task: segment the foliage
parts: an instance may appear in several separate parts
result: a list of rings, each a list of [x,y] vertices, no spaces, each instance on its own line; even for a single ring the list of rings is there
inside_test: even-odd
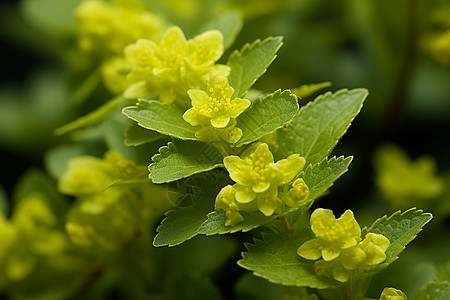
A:
[[[413,1],[253,1],[73,0],[69,1],[21,0],[18,5],[0,4],[0,38],[16,40],[46,66],[21,87],[0,87],[0,141],[7,163],[2,164],[2,183],[0,187],[0,299],[251,299],[316,300],[411,299],[447,299],[450,289],[447,222],[450,212],[450,176],[445,172],[448,149],[437,129],[448,125],[448,104],[439,100],[448,95],[449,31],[449,2]],[[14,70],[27,63],[14,63],[12,54],[6,53]],[[397,124],[404,120],[406,128],[415,122],[420,121],[410,132]],[[393,137],[392,146],[384,146],[388,137]],[[415,157],[428,152],[436,156]]]

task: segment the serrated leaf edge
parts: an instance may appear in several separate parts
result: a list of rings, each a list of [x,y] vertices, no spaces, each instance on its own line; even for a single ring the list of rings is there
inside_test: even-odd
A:
[[[253,243],[248,242],[244,243],[244,245],[247,251],[242,251],[241,253],[242,259],[238,260],[237,265],[252,272],[253,274],[257,276],[265,279],[269,281],[270,282],[277,284],[285,284],[282,282],[280,282],[272,279],[264,275],[257,271],[255,271],[247,267],[242,264],[243,260],[245,260],[245,255],[250,251],[249,247],[253,247],[258,248],[257,244],[265,243],[266,241],[266,237],[271,235],[269,234],[271,233],[263,232],[261,234],[261,239],[257,238],[253,238]],[[323,286],[318,286],[312,285],[307,287],[314,288],[323,289],[324,287]],[[333,286],[328,287],[330,288],[335,287]],[[298,285],[300,286],[298,287],[304,287],[302,286]],[[336,286],[338,286],[338,281],[337,284]]]
[[[217,168],[225,166],[222,164],[215,164],[215,165],[205,169],[198,171],[196,171],[190,174],[173,180],[167,181],[155,181],[152,177],[152,173],[153,173],[151,168],[154,164],[159,162],[173,154],[179,153],[176,149],[175,144],[174,142],[168,142],[168,144],[160,147],[158,150],[158,153],[152,156],[152,163],[148,166],[148,170],[149,172],[148,176],[151,180],[153,183],[158,184],[167,183],[182,179],[198,174],[210,171]],[[163,153],[166,149],[167,149],[167,152]]]
[[[194,235],[182,241],[175,243],[171,243],[169,242],[161,244],[157,244],[155,243],[158,237],[161,233],[160,228],[164,227],[164,223],[166,223],[168,218],[170,218],[170,215],[176,211],[175,208],[164,213],[165,218],[161,221],[160,225],[156,228],[156,231],[157,233],[152,242],[152,245],[155,247],[165,247],[163,246],[173,247],[181,244],[191,239],[197,235],[198,235],[197,231],[195,231]]]
[[[264,99],[279,97],[283,97],[283,94],[287,94],[286,96],[287,98],[291,98],[296,101],[295,102],[297,105],[297,112],[293,114],[293,115],[290,119],[290,120],[282,124],[276,128],[271,132],[274,132],[290,123],[295,117],[298,112],[299,108],[297,100],[297,98],[289,89],[283,90],[279,89],[277,90],[271,94],[256,98],[252,103],[252,104],[264,101],[270,101]],[[232,145],[235,147],[240,147],[246,145],[255,141],[259,139],[258,138],[254,140],[246,141],[242,144],[242,137],[239,141]]]
[[[329,91],[323,94],[316,97],[314,101],[309,102],[305,105],[301,107],[300,108],[296,116],[300,116],[302,112],[303,111],[307,109],[311,106],[316,104],[317,102],[322,101],[323,98],[329,97],[332,99],[336,98],[341,95],[346,93],[351,94],[362,92],[365,94],[354,117],[352,119],[345,130],[342,133],[342,134],[337,141],[332,147],[329,152],[330,154],[336,146],[339,141],[345,134],[353,121],[360,112],[363,106],[365,99],[368,97],[369,93],[367,89],[363,88],[356,88],[351,90],[347,89],[341,89],[333,93],[333,92]],[[307,151],[309,152],[305,154],[305,157],[308,157],[312,148]]]
[[[163,135],[168,136],[174,137],[183,140],[188,140],[199,141],[197,140],[199,139],[194,136],[190,137],[182,137],[177,135],[173,135],[169,133],[159,130],[151,128],[141,123],[135,118],[129,115],[126,111],[128,109],[138,109],[145,110],[142,108],[140,108],[140,103],[145,101],[148,102],[154,102],[159,104],[157,105],[163,105],[166,103],[162,103],[156,100],[154,100],[138,99],[138,103],[136,104],[137,105],[124,107],[122,110],[122,114],[123,114],[130,119],[136,122],[140,127],[153,131],[157,132]],[[189,126],[194,127],[188,123],[186,121],[186,126]],[[180,128],[185,130],[187,129],[180,127],[176,126],[174,127]]]
[[[244,55],[244,53],[248,51],[253,49],[257,44],[263,45],[268,42],[274,40],[278,40],[281,42],[280,43],[276,49],[275,49],[273,57],[268,64],[268,66],[270,66],[277,56],[276,54],[283,44],[282,39],[283,41],[283,36],[270,36],[261,41],[261,39],[256,40],[251,43],[247,43],[239,49],[234,50],[229,56],[228,60],[227,61],[227,65],[230,66],[232,60],[236,58],[236,57],[240,57]],[[243,91],[242,90],[240,95],[233,94],[233,98],[241,97],[246,94],[247,90]],[[259,77],[254,79],[250,87],[267,71],[266,67],[263,72],[259,75]]]

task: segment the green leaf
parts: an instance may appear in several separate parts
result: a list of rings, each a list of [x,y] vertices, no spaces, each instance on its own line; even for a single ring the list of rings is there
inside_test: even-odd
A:
[[[125,133],[125,145],[128,146],[137,146],[145,144],[151,142],[163,139],[166,137],[159,133],[151,130],[146,129],[137,125],[136,123],[132,123],[127,129]]]
[[[414,300],[432,299],[433,300],[446,300],[450,299],[450,283],[447,281],[442,281],[438,282],[432,282],[422,287],[415,293],[411,299]]]
[[[208,144],[199,142],[174,140],[174,142],[169,142],[167,146],[164,146],[159,149],[159,153],[152,157],[153,162],[149,167],[150,172],[149,176],[154,183],[164,183],[177,180],[196,174],[212,170],[213,169],[222,166],[224,156],[218,149]]]
[[[187,190],[186,194],[181,194],[178,206],[173,210],[167,212],[165,218],[157,229],[158,234],[154,237],[153,245],[157,247],[162,246],[167,246],[171,247],[182,243],[190,239],[198,234],[198,229],[202,223],[206,220],[206,214],[213,210],[215,197],[223,186],[224,186],[230,181],[225,174],[217,172],[212,172],[207,175],[203,174],[189,177],[187,179],[175,182],[175,191]]]
[[[76,7],[82,0],[66,0],[62,1],[46,0],[25,0],[20,2],[20,8],[23,15],[30,24],[47,32],[54,34],[62,34],[75,33],[77,27],[73,13]]]
[[[222,32],[224,39],[223,43],[224,45],[224,50],[228,49],[234,42],[237,36],[241,30],[243,25],[241,13],[236,11],[234,12],[230,12],[220,15],[200,28],[199,33],[212,29],[216,29]]]
[[[46,152],[45,159],[45,166],[48,173],[56,179],[60,178],[68,169],[68,162],[72,159],[76,157],[92,154],[88,150],[86,146],[82,144],[67,144],[65,145],[60,145],[51,149]]]
[[[417,235],[421,231],[423,226],[429,222],[432,218],[432,214],[428,213],[423,213],[423,210],[412,208],[404,212],[398,211],[389,217],[385,216],[377,220],[368,228],[364,228],[362,231],[362,238],[368,233],[374,233],[381,234],[388,238],[390,242],[390,246],[386,251],[386,259],[382,264],[374,266],[368,269],[367,273],[372,274],[379,271],[387,266],[397,259],[399,254],[405,249],[406,245],[410,243]]]
[[[117,108],[122,104],[123,104],[125,99],[121,97],[116,97],[109,101],[104,104],[95,110],[65,125],[55,129],[54,133],[57,135],[62,135],[75,130],[90,126],[101,121],[105,119]]]
[[[178,299],[191,300],[205,299],[212,300],[221,300],[223,299],[218,288],[214,286],[210,278],[206,276],[191,272],[186,274],[175,274],[168,278],[166,287],[168,296],[168,300],[180,300]]]
[[[297,112],[298,110],[297,98],[288,90],[284,91],[279,90],[263,98],[259,98],[252,102],[252,105],[237,117],[237,126],[242,130],[243,134],[242,138],[237,142],[235,146],[239,147],[257,140],[263,136],[269,134],[282,127],[291,121]]]
[[[240,212],[244,219],[243,221],[233,226],[225,226],[225,224],[227,217],[224,210],[220,209],[212,212],[207,215],[207,220],[199,227],[198,232],[199,234],[212,235],[219,234],[234,233],[239,231],[246,232],[270,222],[274,220],[277,216],[275,215],[268,217],[259,212],[248,213],[244,211]]]
[[[233,226],[226,226],[225,224],[227,217],[224,210],[220,209],[212,212],[207,215],[207,220],[199,227],[198,232],[200,234],[210,235],[231,233],[240,232],[238,231],[246,232],[271,222],[276,219],[279,215],[273,215],[268,217],[260,212],[251,212],[251,213],[243,211],[240,212],[244,219],[243,221]],[[301,211],[296,214],[302,214],[311,207],[312,202],[309,201],[304,203],[300,206],[293,209],[286,211],[285,213],[296,211]]]
[[[313,84],[309,84],[301,85],[300,87],[292,89],[292,93],[293,93],[299,97],[304,98],[309,96],[327,87],[331,87],[331,82],[321,82],[323,83]]]
[[[328,189],[332,186],[335,181],[347,171],[350,164],[353,158],[352,156],[344,158],[343,156],[337,158],[333,157],[329,159],[325,159],[318,163],[314,165],[309,165],[306,169],[299,173],[300,174],[296,177],[303,178],[305,182],[310,189],[309,200],[315,200],[326,193]]]
[[[257,40],[251,44],[244,45],[240,51],[235,50],[229,57],[227,64],[232,68],[228,77],[229,83],[235,90],[233,97],[242,97],[246,92],[266,70],[276,57],[276,54],[282,44],[282,37],[269,37],[262,41]]]
[[[320,162],[329,155],[339,140],[347,130],[353,120],[359,112],[368,93],[366,89],[356,89],[348,91],[344,89],[333,94],[329,92],[316,98],[315,100],[302,107],[297,115],[289,125],[277,131],[279,150],[276,154],[277,157],[284,158],[292,154],[297,153],[306,159],[307,164],[314,164]]]
[[[164,136],[165,139],[160,140],[133,147],[127,147],[124,142],[124,135],[129,126],[134,122],[121,113],[121,109],[113,112],[108,117],[102,124],[101,129],[101,134],[104,138],[106,144],[109,149],[113,149],[121,154],[125,157],[133,161],[137,164],[148,165],[151,154],[157,153],[158,149],[162,146],[166,144],[170,137]]]
[[[195,133],[198,129],[192,126],[183,119],[184,110],[174,104],[168,104],[153,100],[149,100],[139,99],[136,106],[125,107],[122,112],[128,117],[138,123],[138,125],[147,129],[153,130],[165,135],[169,135],[184,140],[196,140]]]
[[[262,233],[262,240],[255,239],[253,244],[245,244],[247,252],[242,253],[243,259],[238,261],[238,265],[253,272],[257,276],[267,279],[271,282],[291,286],[296,286],[316,288],[322,289],[336,287],[337,282],[331,279],[320,277],[316,274],[314,267],[314,262],[306,260],[297,255],[297,251],[298,247],[308,240],[314,237],[308,226],[307,219],[305,216],[300,216],[299,220],[304,224],[293,234],[274,234]]]

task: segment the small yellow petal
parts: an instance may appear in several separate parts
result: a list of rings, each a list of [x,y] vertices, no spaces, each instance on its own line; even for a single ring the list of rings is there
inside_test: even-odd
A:
[[[256,184],[257,185],[252,186],[253,191],[256,193],[262,193],[268,190],[271,186],[270,182],[264,182],[262,181]]]
[[[292,180],[303,168],[305,164],[305,159],[297,154],[291,154],[288,158],[280,160],[271,166],[275,172],[279,172],[279,175],[277,177],[277,181],[278,185],[286,184]]]
[[[192,106],[195,107],[199,106],[200,107],[204,106],[204,105],[208,104],[208,99],[209,97],[207,93],[201,90],[197,89],[191,89],[187,91],[187,92],[192,102]]]
[[[210,64],[217,60],[222,56],[223,52],[223,36],[221,32],[217,30],[211,30],[201,34],[197,36],[193,39],[188,42],[189,54],[189,60],[193,63],[197,65]]]
[[[163,37],[159,45],[162,51],[170,51],[166,55],[176,54],[178,56],[183,56],[187,54],[187,42],[183,32],[177,25],[173,27],[169,28]]]
[[[197,126],[202,124],[202,116],[193,108],[189,109],[182,115],[183,119],[191,125],[193,126]]]
[[[322,244],[316,239],[312,239],[302,244],[297,250],[297,254],[303,258],[310,260],[316,260],[320,258],[321,256],[321,252]]]
[[[236,118],[237,117],[247,108],[251,105],[251,102],[249,100],[245,99],[236,98],[230,102],[230,107],[228,111],[228,116],[232,118]]]
[[[257,194],[253,192],[251,188],[238,184],[235,185],[236,193],[236,201],[240,203],[248,203],[254,200],[257,196]]]
[[[230,120],[230,118],[222,115],[219,115],[219,116],[211,118],[211,120],[210,121],[212,126],[216,128],[223,128],[227,126]]]
[[[277,188],[275,187],[261,194],[258,194],[257,199],[258,209],[266,216],[270,216],[274,214],[281,206],[282,202],[280,198],[278,197],[277,192]]]
[[[336,258],[340,255],[341,251],[340,249],[336,248],[326,247],[328,248],[325,248],[321,251],[323,259],[326,261],[330,261],[335,259]]]

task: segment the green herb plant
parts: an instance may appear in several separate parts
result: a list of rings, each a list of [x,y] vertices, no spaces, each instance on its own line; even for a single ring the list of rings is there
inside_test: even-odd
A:
[[[53,131],[58,136],[71,140],[50,150],[47,155],[48,171],[57,181],[57,193],[47,177],[39,172],[31,172],[21,185],[29,185],[16,200],[17,205],[10,219],[1,213],[0,288],[23,300],[41,281],[57,276],[62,281],[68,278],[72,281],[68,288],[51,291],[51,299],[103,296],[114,278],[131,277],[122,285],[139,286],[140,295],[153,295],[159,299],[223,299],[215,286],[205,277],[170,277],[165,293],[160,290],[158,278],[164,271],[157,267],[160,247],[172,251],[198,239],[214,240],[214,235],[230,235],[242,232],[254,237],[253,242],[247,242],[237,265],[270,282],[288,287],[282,299],[331,299],[354,300],[371,299],[366,294],[373,276],[390,265],[431,219],[432,215],[414,207],[378,218],[371,226],[361,228],[352,211],[343,206],[341,216],[320,206],[319,200],[348,169],[353,156],[332,156],[333,150],[362,108],[369,91],[363,88],[325,92],[309,102],[302,99],[328,87],[329,83],[305,85],[298,88],[267,91],[252,87],[275,59],[284,42],[281,36],[262,37],[234,51],[228,51],[243,25],[238,13],[227,13],[202,26],[188,38],[180,27],[169,23],[164,17],[150,12],[139,3],[122,1],[113,2],[97,1],[81,1],[76,10],[79,50],[85,57],[95,58],[92,74],[85,86],[88,95],[90,81],[101,78],[112,100],[100,99],[100,106]],[[406,299],[404,292],[387,286],[376,299]],[[49,278],[39,279],[38,270],[49,268]],[[84,100],[80,97],[74,103],[80,106]],[[30,246],[25,250],[19,246],[24,243]]]

